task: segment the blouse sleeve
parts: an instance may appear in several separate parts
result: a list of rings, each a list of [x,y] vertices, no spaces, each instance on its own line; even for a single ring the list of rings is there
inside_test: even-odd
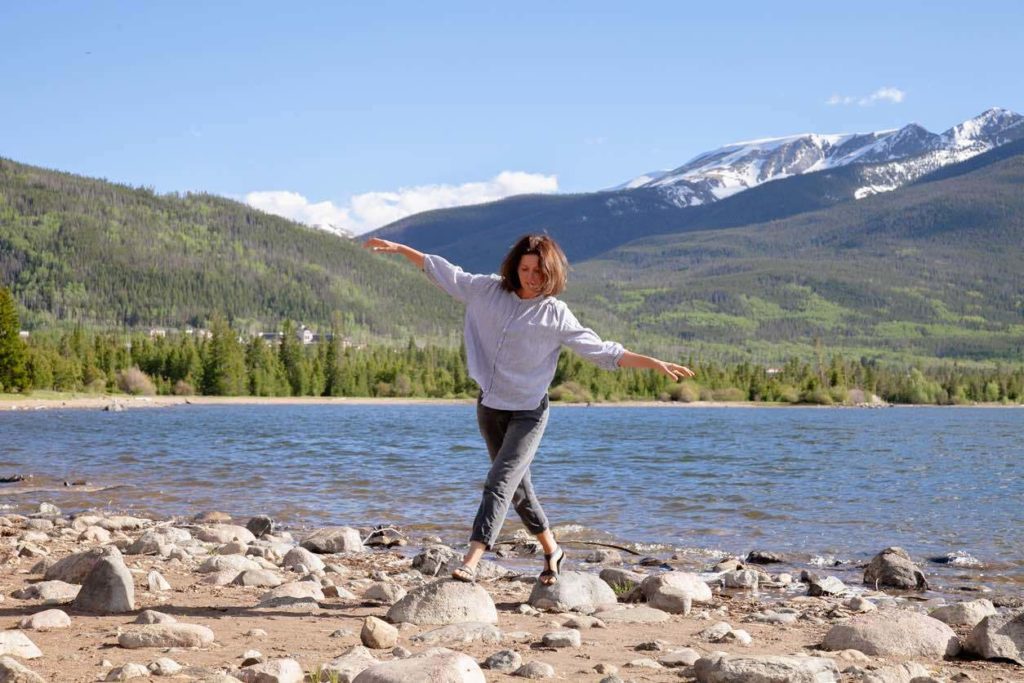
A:
[[[625,348],[617,342],[604,341],[591,329],[582,326],[569,309],[565,308],[560,324],[560,331],[561,343],[585,359],[606,370],[618,370],[618,363],[625,352]]]
[[[459,267],[452,264],[442,257],[435,255],[425,255],[424,260],[424,270],[429,279],[454,298],[462,302],[468,302],[475,292],[479,291],[494,280],[494,276],[467,273]]]

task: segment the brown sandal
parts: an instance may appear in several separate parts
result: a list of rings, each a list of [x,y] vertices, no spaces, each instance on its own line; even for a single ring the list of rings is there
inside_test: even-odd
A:
[[[470,583],[476,583],[477,573],[476,568],[463,564],[453,570],[451,575],[453,579],[463,582]]]

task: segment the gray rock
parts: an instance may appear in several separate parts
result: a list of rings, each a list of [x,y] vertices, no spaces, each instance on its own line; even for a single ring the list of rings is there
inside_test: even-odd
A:
[[[295,570],[299,567],[305,567],[306,571],[323,571],[325,568],[325,563],[312,552],[308,549],[303,547],[300,547],[291,549],[284,557],[282,563],[283,567]]]
[[[161,657],[150,663],[147,668],[154,676],[173,676],[180,672],[183,667],[175,661],[169,658]]]
[[[326,598],[320,585],[311,581],[295,581],[280,585],[263,594],[260,599],[260,604],[279,598],[286,598],[311,599],[315,601],[321,601]]]
[[[555,631],[547,633],[542,636],[542,644],[547,647],[560,648],[577,648],[581,646],[582,640],[580,632],[575,629],[565,629],[567,630]]]
[[[583,559],[584,562],[598,564],[622,564],[623,560],[622,554],[618,550],[610,549],[598,549],[590,552]]]
[[[236,574],[249,570],[255,570],[262,569],[261,565],[245,556],[238,554],[230,555],[215,555],[210,557],[201,564],[197,571],[203,573],[210,573],[228,570],[233,570]]]
[[[698,575],[686,572],[672,571],[667,573],[646,577],[640,586],[640,591],[651,607],[663,610],[671,613],[688,614],[693,603],[710,603],[712,599],[711,589]]]
[[[365,599],[391,605],[403,598],[408,592],[401,586],[392,582],[377,582],[370,586],[363,595]]]
[[[510,673],[521,667],[523,662],[520,654],[513,650],[503,650],[490,655],[484,662],[481,668],[503,672]]]
[[[261,569],[247,570],[240,573],[234,578],[233,583],[236,585],[256,587],[263,587],[274,588],[283,584],[284,580],[272,571]]]
[[[240,541],[245,544],[249,544],[256,540],[254,535],[247,529],[241,526],[229,524],[220,524],[213,526],[199,528],[194,535],[200,540],[209,543],[215,543],[219,545],[225,544],[234,541]]]
[[[150,673],[149,669],[144,665],[137,663],[129,663],[116,667],[110,671],[104,679],[106,681],[123,681],[136,678],[149,677]]]
[[[22,589],[17,590],[12,593],[12,597],[19,599],[39,599],[46,605],[68,604],[73,601],[81,589],[81,586],[57,580],[52,580],[31,584]]]
[[[73,554],[63,558],[47,569],[44,576],[45,581],[57,580],[72,584],[82,584],[94,566],[102,559],[108,557],[122,558],[121,552],[115,546],[107,546]]]
[[[245,667],[234,673],[235,677],[244,683],[302,683],[306,680],[301,665],[295,659],[286,658],[282,659],[276,659],[254,665],[249,667]]]
[[[799,617],[799,613],[792,611],[784,611],[764,610],[763,612],[751,614],[748,620],[757,623],[764,623],[784,625],[791,625],[796,623]]]
[[[367,668],[355,678],[354,683],[485,683],[486,680],[482,671],[475,661],[466,655],[441,648],[435,648],[409,658],[381,663]]]
[[[985,617],[998,614],[992,602],[986,599],[978,599],[978,600],[962,602],[937,608],[931,611],[929,615],[951,626],[957,625],[974,627]]]
[[[663,668],[661,664],[655,660],[650,658],[639,658],[630,661],[625,664],[626,668],[658,669],[662,669]]]
[[[640,605],[633,607],[621,606],[605,610],[598,611],[594,616],[609,624],[623,624],[656,623],[669,620],[671,616],[668,612],[651,607]]]
[[[692,666],[702,655],[695,650],[690,648],[684,648],[682,649],[668,652],[659,657],[658,661],[662,666],[670,668],[675,668],[687,666]]]
[[[724,587],[728,588],[751,589],[756,590],[759,585],[759,574],[751,570],[736,570],[724,573],[721,577]]]
[[[907,662],[896,665],[884,666],[868,670],[860,667],[850,667],[844,670],[846,679],[857,683],[910,683],[917,678],[931,676],[924,666],[915,662]]]
[[[0,656],[12,656],[24,659],[34,659],[42,656],[42,653],[36,645],[22,632],[17,630],[0,631]]]
[[[13,658],[6,656],[0,657],[0,682],[7,683],[46,683],[45,679]]]
[[[96,521],[96,525],[109,531],[121,531],[140,530],[152,525],[152,520],[124,515],[117,515],[103,518]]]
[[[200,580],[200,584],[214,586],[226,586],[232,584],[241,572],[234,569],[224,569],[204,574]]]
[[[732,626],[726,622],[717,622],[709,627],[704,629],[698,633],[699,637],[706,641],[716,643],[724,640],[733,630]]]
[[[698,683],[832,683],[840,680],[839,672],[833,660],[818,657],[772,656],[742,656],[714,653],[696,660],[693,666]]]
[[[570,615],[562,625],[563,627],[576,629],[591,628],[606,628],[606,624],[599,618],[587,615],[578,614],[574,615]]]
[[[534,585],[528,601],[531,606],[541,610],[564,612],[564,611],[593,612],[601,606],[616,603],[616,596],[610,587],[596,575],[573,571],[562,571],[556,584],[548,586],[538,582]]]
[[[500,630],[492,624],[477,622],[467,622],[465,623],[451,624],[434,629],[413,637],[411,640],[415,643],[435,646],[440,645],[459,645],[478,641],[491,644],[501,642],[502,634]]]
[[[618,594],[623,594],[628,592],[638,586],[646,577],[646,575],[616,567],[604,567],[600,573],[599,577],[604,581]]]
[[[151,570],[147,575],[147,587],[150,592],[159,592],[171,590],[171,586],[167,580],[157,570]]]
[[[131,574],[120,558],[104,557],[97,562],[85,579],[81,589],[72,604],[73,609],[96,614],[108,614],[128,612],[134,610],[134,582]]]
[[[877,605],[870,600],[861,596],[854,596],[842,602],[844,607],[852,611],[859,612],[870,612],[877,609]]]
[[[147,609],[142,611],[132,623],[139,624],[169,624],[178,623],[176,618],[169,614]]]
[[[1024,666],[1024,609],[1005,614],[988,616],[982,619],[973,629],[965,641],[965,649],[978,656],[987,659],[1001,658],[1012,660]]]
[[[162,648],[175,647],[200,647],[211,644],[214,639],[214,634],[208,627],[192,624],[174,623],[176,624],[152,624],[127,627],[118,637],[118,645],[127,649],[134,649],[152,647]]]
[[[865,570],[863,579],[864,583],[879,588],[884,586],[905,589],[928,590],[928,583],[923,573],[913,562],[909,555],[904,549],[897,547],[890,547],[885,549],[873,558]]]
[[[531,679],[537,679],[552,678],[556,675],[553,667],[546,663],[538,661],[532,661],[523,665],[512,673],[513,676]]]
[[[922,657],[939,658],[956,655],[960,648],[959,640],[950,627],[940,621],[919,613],[902,610],[879,610],[868,614],[856,616],[845,622],[833,626],[826,635],[823,642],[823,648],[830,651],[855,649],[872,656]]]
[[[398,629],[390,624],[376,617],[368,616],[364,620],[360,635],[361,642],[365,646],[372,649],[388,649],[396,647],[399,635]]]
[[[258,539],[267,534],[273,534],[275,523],[271,517],[261,515],[250,518],[245,527]]]
[[[424,585],[413,590],[389,609],[387,619],[393,623],[406,622],[421,625],[444,625],[453,623],[470,622],[497,623],[497,612],[493,601],[488,593],[481,587],[475,584],[465,583],[450,579],[442,579]]]
[[[343,552],[361,552],[365,551],[359,531],[350,527],[326,527],[318,530],[303,540],[301,546],[316,553],[327,554]]]
[[[748,553],[746,560],[747,563],[758,564],[789,563],[790,559],[786,554],[772,551],[767,551],[755,550]]]
[[[159,527],[146,532],[125,549],[125,554],[132,555],[161,555],[163,548],[170,545],[183,544],[190,542],[193,538],[187,530],[170,527]]]
[[[828,576],[821,578],[814,574],[807,573],[805,577],[808,585],[807,595],[816,597],[821,596],[832,596],[841,595],[850,591],[841,580],[834,576]]]
[[[332,681],[332,677],[336,678],[339,683],[350,683],[364,670],[381,662],[375,657],[370,650],[360,644],[344,650],[339,656],[321,667],[321,681],[325,683]]]
[[[23,618],[19,623],[19,628],[26,630],[48,630],[66,628],[72,624],[70,618],[64,611],[57,609],[49,609]]]

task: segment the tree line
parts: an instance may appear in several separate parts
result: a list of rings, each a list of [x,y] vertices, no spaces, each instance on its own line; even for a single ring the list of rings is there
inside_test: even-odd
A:
[[[339,334],[323,336],[318,343],[305,345],[298,337],[293,323],[285,321],[277,340],[268,343],[262,336],[242,336],[221,316],[211,321],[209,337],[181,334],[150,338],[146,335],[99,332],[78,326],[66,331],[34,334],[27,340],[19,338],[16,309],[9,291],[0,287],[0,391],[25,393],[35,390],[173,395],[250,396],[398,397],[456,398],[474,396],[478,390],[466,371],[464,348],[416,344],[412,338],[404,347],[380,345],[352,347]],[[794,358],[775,369],[747,362],[725,363],[693,358],[678,359],[698,372],[696,378],[678,384],[650,371],[624,370],[612,373],[598,368],[565,350],[560,356],[550,395],[553,401],[596,402],[625,400],[700,401],[747,401],[821,405],[864,402],[874,394],[891,403],[958,404],[978,402],[1024,403],[1024,366],[972,366],[954,363],[913,366],[886,365],[865,358],[853,359],[820,351],[814,360]]]

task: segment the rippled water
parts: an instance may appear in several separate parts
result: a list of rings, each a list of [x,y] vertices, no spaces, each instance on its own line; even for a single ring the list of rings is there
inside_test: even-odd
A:
[[[1024,585],[1024,410],[913,408],[878,410],[555,407],[534,470],[534,482],[551,520],[565,532],[609,541],[745,552],[753,548],[796,551],[848,560],[865,560],[886,545],[901,545],[920,558],[963,550],[989,566],[975,578]],[[240,517],[266,513],[294,526],[330,524],[370,525],[388,522],[458,540],[467,536],[487,464],[472,405],[334,405],[188,406],[109,413],[79,410],[0,413],[0,475],[34,474],[31,486],[50,490],[18,493],[26,484],[0,484],[0,502],[24,511],[47,499],[70,511],[95,505],[163,515],[186,515],[213,508]],[[83,480],[103,488],[99,491],[62,487],[63,480]]]

